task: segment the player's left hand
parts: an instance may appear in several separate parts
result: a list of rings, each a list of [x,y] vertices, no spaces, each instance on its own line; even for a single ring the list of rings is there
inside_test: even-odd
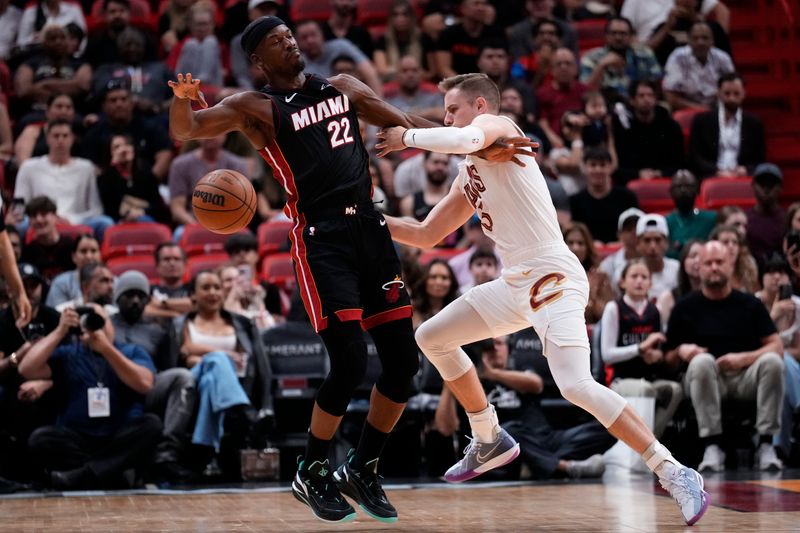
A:
[[[471,154],[486,160],[496,162],[506,162],[510,161],[522,167],[527,165],[516,156],[535,156],[535,151],[539,148],[539,144],[522,135],[518,137],[500,137],[491,145]]]
[[[376,144],[376,148],[380,150],[377,157],[384,157],[394,151],[399,151],[405,149],[406,147],[403,142],[403,135],[407,129],[400,126],[393,127],[380,129],[376,136],[382,141]]]
[[[12,307],[16,321],[16,327],[21,329],[29,323],[32,317],[32,310],[31,305],[25,292],[23,290],[13,298]]]

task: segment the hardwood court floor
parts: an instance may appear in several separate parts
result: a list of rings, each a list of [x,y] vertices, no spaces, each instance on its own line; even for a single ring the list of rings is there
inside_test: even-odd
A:
[[[660,493],[649,480],[640,479],[621,483],[478,485],[453,486],[428,485],[406,490],[388,487],[387,493],[401,514],[397,524],[381,524],[360,513],[358,520],[349,524],[330,525],[313,519],[308,510],[293,498],[285,487],[271,491],[205,494],[155,492],[123,495],[108,494],[10,498],[0,499],[0,531],[64,532],[69,531],[126,532],[195,531],[199,532],[258,531],[281,532],[342,531],[489,532],[500,531],[507,533],[535,531],[576,533],[696,531],[701,532],[784,532],[800,530],[800,480],[772,479],[753,481],[708,481],[707,488],[712,492],[712,505],[701,522],[692,528],[685,527],[674,501]]]

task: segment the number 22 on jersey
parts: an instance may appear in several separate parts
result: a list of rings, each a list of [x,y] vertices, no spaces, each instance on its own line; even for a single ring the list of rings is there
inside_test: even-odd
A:
[[[330,135],[330,141],[332,148],[336,148],[342,145],[354,142],[354,139],[351,134],[350,130],[351,128],[349,118],[345,117],[337,120],[333,120],[328,123],[327,130]]]

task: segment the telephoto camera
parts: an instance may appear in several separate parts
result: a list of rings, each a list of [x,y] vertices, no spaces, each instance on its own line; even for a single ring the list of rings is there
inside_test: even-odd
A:
[[[75,308],[76,313],[80,316],[80,328],[73,331],[74,334],[80,335],[82,331],[93,332],[102,329],[105,325],[106,320],[103,316],[97,313],[93,307],[89,306],[79,306]]]

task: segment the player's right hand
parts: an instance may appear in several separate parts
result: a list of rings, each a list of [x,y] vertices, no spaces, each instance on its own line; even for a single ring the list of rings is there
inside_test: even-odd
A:
[[[208,108],[208,105],[200,88],[200,80],[193,79],[191,73],[187,73],[185,77],[182,73],[177,73],[177,82],[170,80],[167,83],[173,90],[174,95],[178,98],[187,99],[198,102],[202,108]]]

